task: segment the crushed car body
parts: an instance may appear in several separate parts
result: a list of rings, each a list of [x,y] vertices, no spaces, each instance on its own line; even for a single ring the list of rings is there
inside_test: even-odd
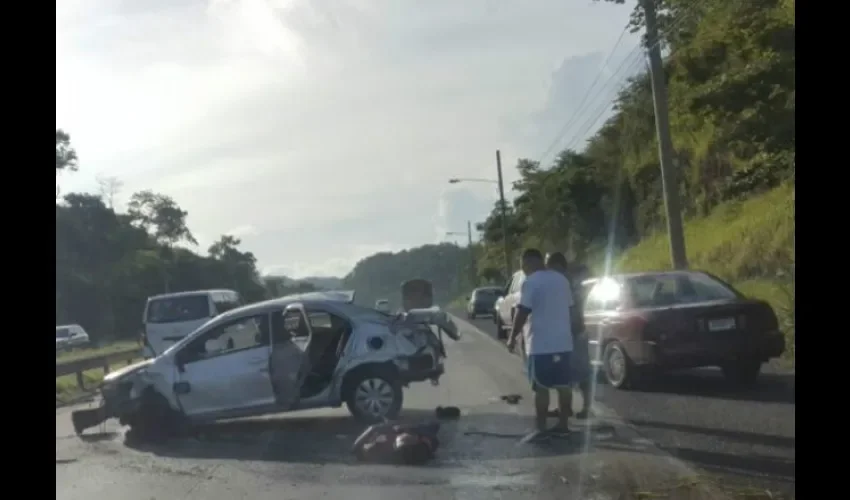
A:
[[[110,418],[117,418],[124,425],[142,430],[163,426],[166,419],[178,418],[192,423],[324,407],[338,407],[345,404],[354,416],[370,423],[395,418],[403,405],[403,390],[409,383],[429,380],[436,385],[443,373],[443,360],[446,355],[443,334],[455,340],[459,339],[458,330],[448,314],[435,307],[391,315],[353,304],[354,292],[311,292],[248,305],[217,316],[155,358],[129,366],[106,376],[101,389],[102,407],[95,413],[73,419],[77,432]]]

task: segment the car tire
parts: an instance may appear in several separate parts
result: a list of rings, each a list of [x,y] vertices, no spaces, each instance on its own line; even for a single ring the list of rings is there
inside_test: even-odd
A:
[[[762,364],[760,361],[752,360],[743,360],[727,364],[721,367],[724,377],[731,383],[737,386],[750,386],[755,384],[758,378]]]
[[[126,418],[126,423],[130,428],[130,436],[134,439],[150,442],[160,441],[176,433],[179,427],[180,415],[172,409],[164,396],[152,389],[148,389],[143,396],[138,411]]]
[[[403,406],[403,385],[394,371],[386,367],[374,365],[360,368],[350,375],[345,385],[344,392],[344,400],[349,411],[356,419],[368,423],[378,423],[397,418]],[[374,404],[370,405],[367,401],[372,397]],[[379,403],[382,399],[386,404]]]
[[[637,375],[636,368],[623,347],[618,341],[612,341],[605,346],[603,353],[603,365],[602,367],[607,383],[617,389],[631,389],[635,387]]]
[[[499,314],[496,314],[495,325],[496,323],[496,335],[499,340],[503,340],[507,338],[507,335],[505,327]]]

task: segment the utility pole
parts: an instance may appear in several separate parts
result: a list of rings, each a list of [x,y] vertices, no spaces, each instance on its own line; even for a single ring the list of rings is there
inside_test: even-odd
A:
[[[468,249],[470,256],[470,274],[471,282],[470,282],[473,287],[477,286],[477,277],[476,262],[473,245],[472,232],[472,226],[471,221],[467,220],[468,232]]]
[[[674,269],[687,269],[688,265],[686,253],[676,168],[673,164],[673,147],[670,133],[666,84],[657,27],[655,0],[641,0],[645,16],[651,83],[653,96],[663,191],[667,220],[667,227],[672,261]]]
[[[507,215],[503,181],[500,151],[498,149],[496,153],[498,180],[498,185],[500,200],[501,216],[503,239],[505,266],[505,270],[506,274],[505,279],[506,281],[510,279],[512,275],[511,260],[507,228]]]

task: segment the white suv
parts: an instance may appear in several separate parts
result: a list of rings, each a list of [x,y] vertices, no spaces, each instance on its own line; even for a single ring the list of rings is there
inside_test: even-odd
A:
[[[496,324],[498,337],[501,339],[507,338],[509,331],[512,326],[516,305],[519,299],[519,295],[522,284],[525,278],[525,274],[521,270],[514,273],[505,288],[503,296],[496,301],[495,308],[494,320]]]

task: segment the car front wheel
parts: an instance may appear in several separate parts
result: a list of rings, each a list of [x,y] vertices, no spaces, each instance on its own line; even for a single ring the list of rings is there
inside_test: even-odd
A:
[[[350,413],[359,420],[372,423],[395,419],[400,412],[403,404],[403,389],[398,377],[389,369],[378,366],[371,366],[360,369],[351,375],[350,382],[346,384],[345,401]]]
[[[120,419],[130,427],[129,437],[142,441],[160,441],[178,432],[181,415],[174,411],[163,396],[152,389],[148,390],[142,397],[141,403],[137,411],[131,415]]]
[[[503,340],[507,338],[507,334],[506,330],[500,315],[496,312],[495,318],[497,339]]]
[[[636,376],[635,368],[624,348],[619,342],[613,341],[605,346],[603,354],[603,370],[608,383],[612,386],[618,389],[626,389],[633,388]]]

